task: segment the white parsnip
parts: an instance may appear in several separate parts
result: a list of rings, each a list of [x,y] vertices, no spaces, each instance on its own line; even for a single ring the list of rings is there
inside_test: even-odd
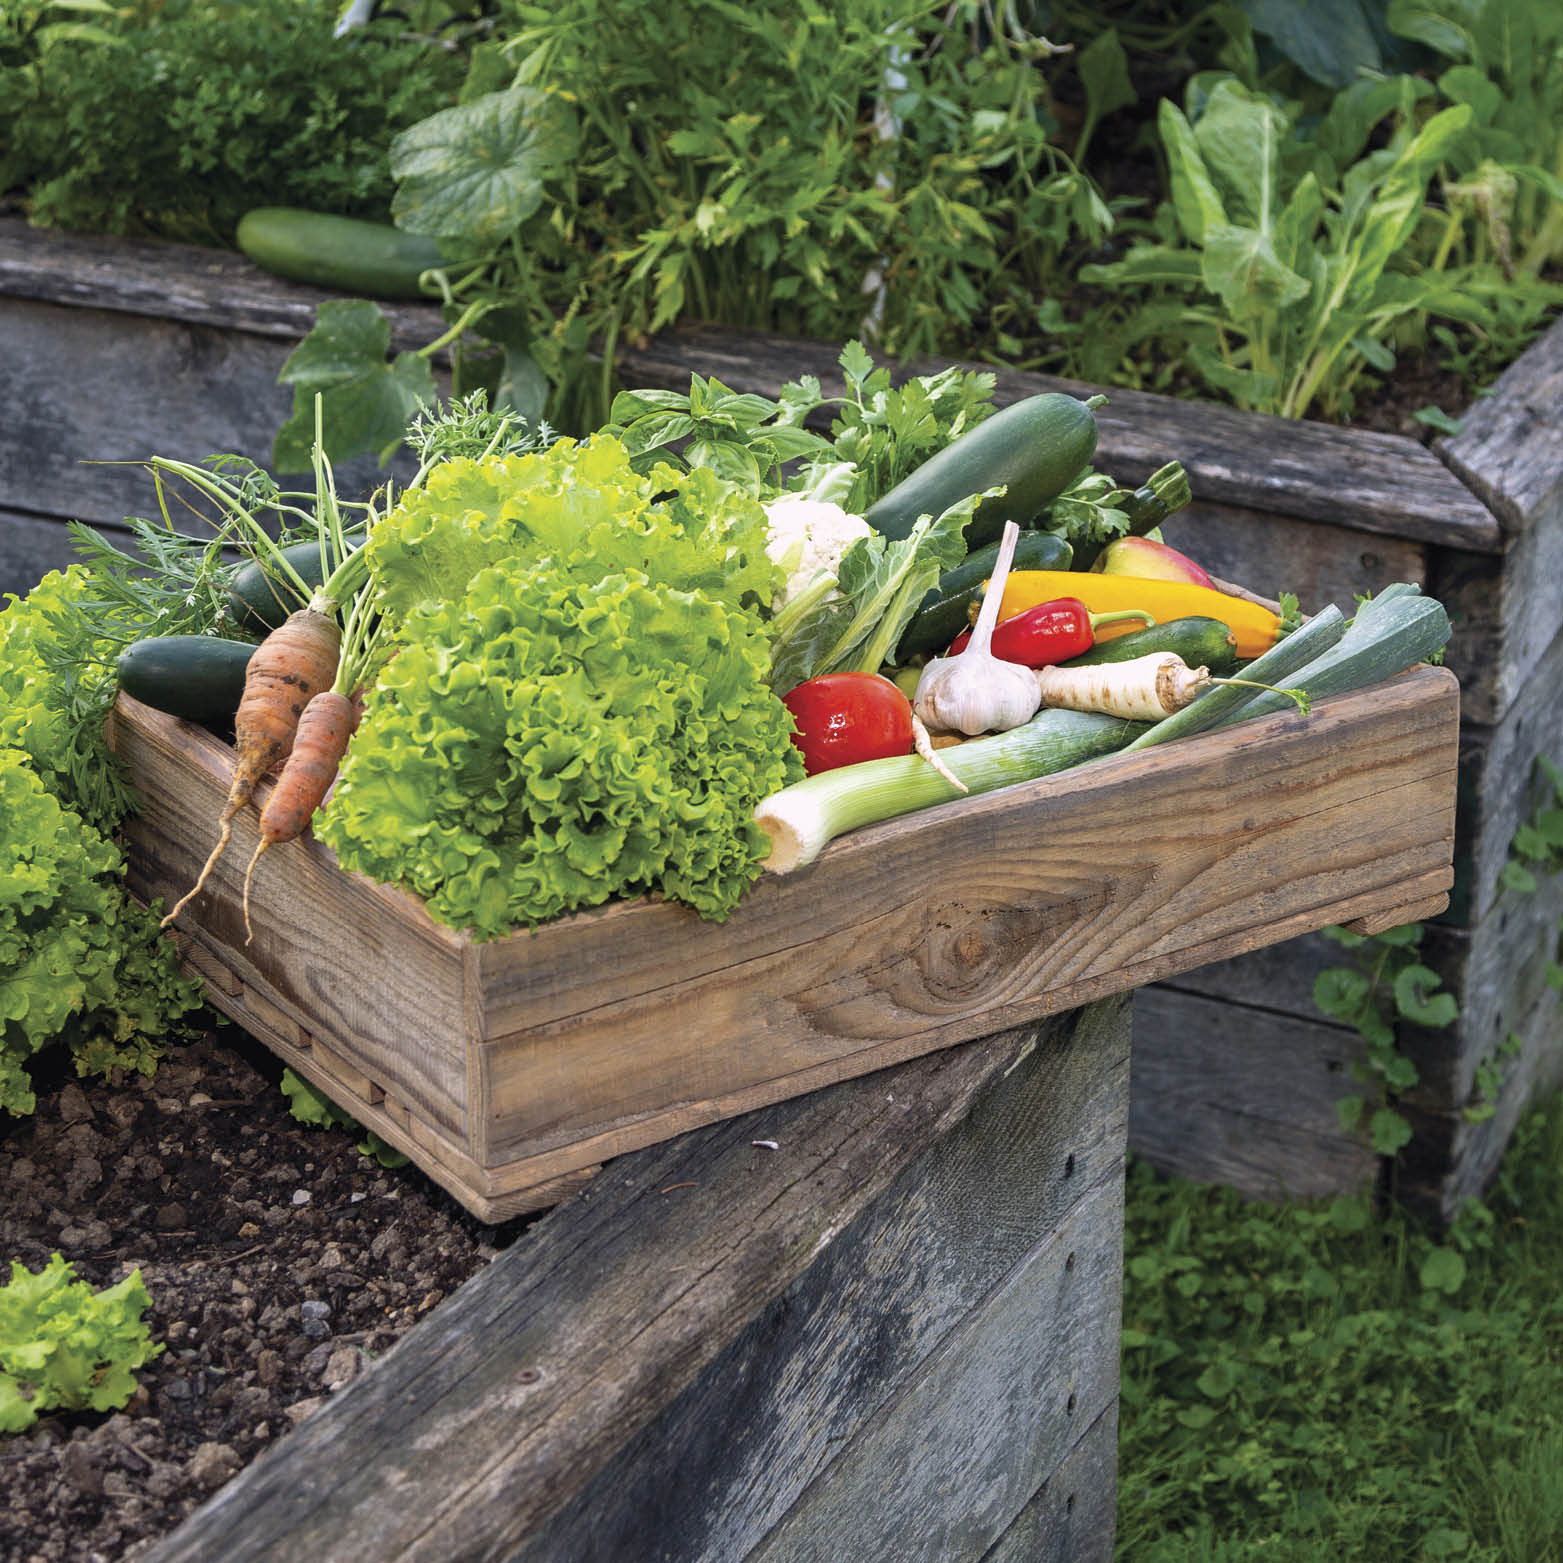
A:
[[[1249,680],[1213,677],[1206,666],[1191,668],[1174,652],[1156,652],[1121,662],[1037,669],[1036,675],[1042,707],[1097,713],[1140,721],[1160,721],[1186,708],[1213,686],[1250,685],[1260,690],[1272,687]],[[1305,711],[1307,697],[1297,690],[1274,690],[1296,702]]]

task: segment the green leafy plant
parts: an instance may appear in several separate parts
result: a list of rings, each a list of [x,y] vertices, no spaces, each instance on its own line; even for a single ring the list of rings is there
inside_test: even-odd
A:
[[[119,40],[106,49],[98,36],[55,35],[33,65],[27,91],[0,92],[0,145],[6,148],[4,189],[21,186],[31,220],[48,225],[227,245],[243,212],[260,205],[294,205],[384,219],[394,190],[387,152],[392,136],[454,100],[466,60],[422,38],[407,37],[393,19],[374,24],[345,41],[333,37],[333,8],[313,0],[260,0],[239,8],[193,0],[169,0],[141,15],[84,13]]]
[[[42,1412],[58,1409],[107,1411],[127,1404],[137,1388],[136,1371],[160,1354],[164,1347],[152,1341],[142,1315],[151,1302],[138,1268],[113,1286],[98,1291],[76,1277],[74,1268],[56,1252],[42,1270],[33,1274],[20,1262],[12,1261],[10,1283],[0,1287],[0,1433],[14,1433],[30,1427]]]
[[[1448,1232],[1439,1235],[1394,1206],[1379,1215],[1366,1197],[1271,1205],[1131,1167],[1127,1182],[1117,1555],[1128,1563],[1234,1563],[1256,1557],[1301,1563],[1343,1558],[1369,1563],[1452,1557],[1476,1563],[1555,1558],[1563,1521],[1563,1305],[1556,1282],[1563,1246],[1552,1214],[1563,1195],[1563,1096],[1523,1116],[1487,1203],[1470,1202]]]
[[[1441,990],[1442,978],[1417,958],[1424,925],[1414,922],[1369,937],[1335,926],[1323,932],[1358,957],[1352,966],[1327,968],[1314,979],[1313,1000],[1322,1013],[1355,1027],[1366,1045],[1363,1059],[1352,1062],[1353,1077],[1374,1091],[1366,1128],[1372,1146],[1380,1155],[1393,1156],[1411,1139],[1410,1125],[1394,1106],[1395,1099],[1418,1083],[1415,1063],[1400,1050],[1396,1027],[1399,1021],[1436,1029],[1451,1025],[1460,1012],[1453,995]],[[1349,1131],[1361,1125],[1370,1103],[1367,1094],[1355,1094],[1339,1100],[1337,1109],[1342,1127]]]
[[[1397,331],[1435,316],[1481,324],[1523,304],[1533,324],[1563,293],[1536,282],[1507,279],[1497,267],[1449,266],[1447,245],[1419,264],[1407,247],[1426,213],[1430,184],[1470,130],[1473,109],[1457,103],[1424,118],[1418,104],[1425,90],[1411,79],[1365,84],[1340,93],[1311,137],[1300,136],[1298,104],[1283,104],[1227,74],[1194,77],[1184,110],[1163,99],[1158,120],[1171,189],[1160,240],[1136,242],[1121,260],[1081,269],[1081,279],[1131,291],[1135,299],[1127,337],[1161,342],[1180,332],[1188,344],[1182,358],[1207,386],[1242,406],[1292,417],[1348,413],[1354,386],[1366,371],[1392,369]],[[1386,146],[1367,151],[1369,137],[1382,121],[1390,127]]]
[[[385,1142],[374,1130],[366,1128],[311,1083],[288,1068],[283,1071],[280,1087],[289,1104],[290,1115],[298,1122],[316,1127],[344,1129],[351,1133],[362,1133],[364,1137],[356,1149],[385,1168],[397,1168],[408,1164],[409,1158]]]

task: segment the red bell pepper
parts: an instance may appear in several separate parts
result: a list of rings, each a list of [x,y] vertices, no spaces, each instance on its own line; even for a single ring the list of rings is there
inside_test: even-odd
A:
[[[797,727],[791,739],[802,755],[807,776],[867,760],[912,753],[915,744],[911,702],[898,686],[876,673],[836,673],[816,676],[795,687],[782,698]]]
[[[1000,622],[994,628],[991,644],[992,656],[1033,668],[1056,665],[1090,650],[1095,643],[1095,626],[1136,617],[1149,625],[1155,622],[1150,614],[1134,609],[1092,614],[1081,600],[1067,597],[1050,600]],[[946,655],[958,655],[970,640],[970,631],[963,631],[952,643]]]

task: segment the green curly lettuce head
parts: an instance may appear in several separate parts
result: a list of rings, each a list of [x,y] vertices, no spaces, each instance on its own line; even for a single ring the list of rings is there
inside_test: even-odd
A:
[[[403,622],[419,605],[460,602],[477,573],[500,562],[537,563],[546,558],[588,569],[599,577],[616,570],[637,570],[673,586],[705,592],[735,607],[768,604],[781,574],[765,553],[767,517],[755,498],[705,468],[682,472],[663,465],[644,476],[633,470],[622,444],[600,434],[584,441],[561,440],[542,452],[479,461],[463,458],[440,464],[374,528],[366,547],[378,604],[394,622]]]
[[[316,830],[345,866],[419,894],[434,918],[487,939],[619,896],[657,891],[712,919],[723,920],[758,873],[769,844],[752,817],[760,799],[801,775],[789,714],[765,684],[770,647],[755,613],[627,568],[601,577],[548,559],[533,568],[514,558],[478,573],[458,604],[428,604],[410,614],[398,653],[381,676]]]

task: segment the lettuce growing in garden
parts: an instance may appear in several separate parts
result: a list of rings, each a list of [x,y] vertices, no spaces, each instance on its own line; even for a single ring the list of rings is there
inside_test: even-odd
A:
[[[769,843],[751,817],[760,798],[802,775],[787,712],[764,684],[770,650],[759,616],[636,570],[602,573],[580,558],[498,564],[478,574],[458,603],[425,605],[406,624],[401,648],[383,672],[316,831],[346,866],[421,895],[436,919],[486,939],[621,895],[658,891],[709,918],[723,920],[759,871]]]

